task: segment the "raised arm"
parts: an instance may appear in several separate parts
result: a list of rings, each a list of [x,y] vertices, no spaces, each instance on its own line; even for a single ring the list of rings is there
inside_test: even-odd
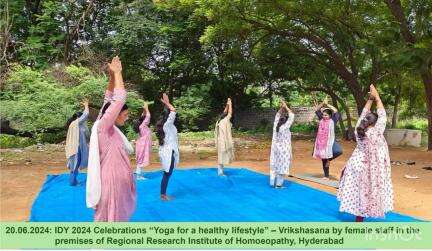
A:
[[[232,114],[232,110],[233,112],[232,107],[232,103],[231,98],[228,98],[227,103],[228,112],[227,110],[228,114],[228,116],[230,116],[231,118]]]
[[[316,105],[314,109],[316,110],[314,111],[320,111],[323,106],[324,106],[324,102],[321,103],[317,105]]]
[[[378,92],[376,88],[372,85],[370,87],[370,92],[376,102],[377,108],[378,119],[375,125],[376,128],[382,133],[384,133],[387,121],[387,117],[385,109],[383,104],[381,100]]]
[[[327,104],[327,108],[328,106],[332,111],[333,112],[332,119],[335,123],[339,121],[341,118],[341,117],[340,113],[339,113],[337,108],[329,104]]]
[[[338,111],[337,108],[329,104],[326,104],[328,108],[329,107],[333,112],[334,113],[336,113]]]
[[[283,110],[282,105],[281,107],[277,113],[276,113],[274,121],[273,130],[274,131],[275,131],[278,123],[280,119],[281,114]]]
[[[115,83],[115,78],[114,73],[110,68],[110,64],[108,64],[109,81],[108,85],[106,90],[112,92],[114,91]]]
[[[109,102],[111,102],[113,98],[113,93],[115,84],[114,81],[114,73],[110,68],[110,63],[107,64],[107,69],[109,76],[109,80],[104,96],[104,100],[99,112],[97,120],[98,119],[100,119],[102,112],[103,107]]]
[[[88,119],[89,113],[89,103],[87,99],[83,101],[82,104],[84,106],[84,110],[82,114],[78,119],[78,123],[81,124],[85,123]]]
[[[101,119],[101,123],[99,127],[101,129],[107,129],[113,126],[122,108],[126,101],[126,91],[124,85],[122,74],[122,67],[120,59],[118,57],[114,57],[112,61],[109,65],[110,69],[113,71],[114,81],[114,92],[113,99],[110,105]]]
[[[166,123],[170,124],[174,124],[175,119],[176,115],[176,110],[172,104],[170,102],[168,95],[165,93],[163,93],[163,96],[161,100],[164,105],[170,110],[170,113],[166,122]]]
[[[148,125],[149,125],[151,116],[151,114],[149,110],[147,102],[144,103],[143,116],[145,113],[145,118],[143,122],[143,124]]]
[[[288,112],[288,121],[286,123],[289,125],[287,126],[291,126],[294,121],[294,118],[295,116],[293,112],[288,106],[285,101],[283,101],[283,105],[284,109]]]
[[[356,129],[360,124],[361,120],[369,113],[372,105],[375,99],[374,94],[373,96],[372,92],[369,92],[368,100],[367,101],[362,111],[356,124]],[[374,85],[370,85],[371,88]]]
[[[165,93],[163,93],[163,96],[161,100],[164,105],[172,112],[176,112],[176,110],[172,104],[170,102],[168,95]]]
[[[370,85],[370,93],[374,98],[376,102],[377,108],[378,109],[384,109],[384,106],[381,100],[378,92],[376,88],[372,85]]]

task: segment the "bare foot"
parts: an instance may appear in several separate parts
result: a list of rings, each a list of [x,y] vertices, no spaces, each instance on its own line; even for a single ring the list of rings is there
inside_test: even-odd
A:
[[[160,197],[162,201],[169,201],[173,199],[173,197],[165,195],[161,195],[161,197]]]
[[[321,179],[326,180],[330,180],[330,178],[328,177],[324,177]]]

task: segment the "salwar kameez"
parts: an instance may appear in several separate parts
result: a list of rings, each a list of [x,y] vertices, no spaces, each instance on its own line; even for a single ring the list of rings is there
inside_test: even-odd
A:
[[[223,174],[223,166],[231,163],[234,159],[234,144],[232,136],[232,124],[230,120],[231,118],[231,114],[227,114],[227,116],[216,123],[215,130],[215,145],[217,149],[218,157],[218,173],[219,175]]]
[[[142,169],[150,164],[150,158],[152,145],[151,132],[150,128],[148,126],[150,122],[150,113],[147,113],[143,121],[139,127],[139,137],[137,141],[136,142],[136,160],[137,166],[136,171],[137,175],[141,175]]]
[[[319,109],[316,113],[319,120],[318,130],[315,141],[313,153],[313,157],[322,161],[324,176],[329,178],[329,171],[330,161],[336,158],[342,154],[342,149],[336,140],[335,131],[337,123],[340,119],[340,115],[337,111],[332,115],[331,119],[324,119],[323,114]]]
[[[86,168],[88,164],[88,156],[89,150],[88,146],[89,138],[89,131],[87,125],[88,117],[89,113],[88,109],[85,109],[82,114],[77,120],[77,126],[79,141],[78,148],[76,154],[70,156],[67,160],[67,166],[70,171],[70,185],[74,186],[78,184],[77,177],[80,168]],[[70,131],[73,128],[69,128]]]
[[[128,221],[135,209],[136,203],[136,189],[128,153],[125,146],[123,138],[120,131],[115,127],[115,121],[119,114],[126,100],[126,91],[123,89],[114,89],[114,95],[112,99],[111,104],[99,121],[98,129],[98,136],[100,159],[100,169],[101,191],[100,199],[97,205],[94,217],[95,221],[106,221],[110,222],[119,221]]]
[[[176,116],[176,112],[171,111],[166,121],[163,126],[163,129],[165,133],[164,144],[159,147],[159,153],[160,161],[162,165],[162,170],[164,171],[164,175],[161,184],[161,195],[166,195],[167,188],[169,179],[173,170],[178,167],[179,161],[180,153],[179,155],[178,133],[177,129],[174,123]]]
[[[294,114],[291,112],[289,113],[287,121],[279,127],[279,133],[277,130],[277,126],[282,115],[278,112],[276,115],[273,128],[272,144],[271,148],[270,161],[270,186],[282,187],[284,180],[284,176],[289,174],[289,170],[291,166],[292,156],[291,135],[290,128],[294,120]]]

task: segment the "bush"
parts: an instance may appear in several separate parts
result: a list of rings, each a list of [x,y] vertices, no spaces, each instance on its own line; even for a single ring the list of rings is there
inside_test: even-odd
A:
[[[207,85],[202,85],[198,86],[194,86],[190,87],[187,91],[183,93],[181,97],[174,99],[174,105],[178,110],[178,115],[180,123],[185,131],[196,131],[201,128],[197,125],[201,123],[200,122],[208,120],[208,116],[210,112],[210,107],[208,102],[209,98],[208,94],[210,89]]]
[[[55,144],[63,142],[66,138],[66,131],[60,131],[62,132],[52,133],[37,133],[36,136],[36,141],[39,143],[46,143]]]
[[[32,145],[36,144],[36,140],[34,139],[29,138],[25,137],[21,137],[13,135],[9,135],[1,134],[0,137],[0,148],[4,149],[5,148],[23,148]]]
[[[5,82],[4,87],[0,95],[0,115],[1,119],[10,121],[11,127],[19,131],[38,133],[37,138],[38,142],[58,143],[64,139],[66,134],[65,130],[59,133],[51,134],[43,134],[44,129],[62,128],[69,117],[74,113],[83,109],[80,104],[80,101],[85,98],[89,99],[91,104],[97,107],[102,105],[104,92],[107,84],[108,79],[104,76],[92,74],[89,69],[79,66],[69,66],[65,68],[57,68],[45,71],[31,68],[26,66],[14,65]],[[143,102],[135,91],[128,91],[128,96],[127,103],[129,107],[131,117],[136,116],[140,113]],[[65,82],[73,81],[73,85]]]
[[[416,119],[412,119],[399,121],[397,125],[397,128],[404,129],[413,129],[420,130],[427,133],[428,123],[427,119],[419,118]]]
[[[291,127],[291,132],[304,133],[314,133],[317,131],[318,127],[317,123],[305,123],[303,124],[293,124]]]

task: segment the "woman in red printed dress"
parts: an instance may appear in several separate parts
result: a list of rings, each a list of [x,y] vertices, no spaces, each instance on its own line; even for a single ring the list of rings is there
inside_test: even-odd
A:
[[[340,211],[349,213],[356,216],[356,221],[362,222],[365,217],[384,218],[386,212],[393,210],[393,191],[391,177],[391,167],[388,146],[383,134],[386,126],[387,117],[383,104],[375,87],[371,84],[370,89],[370,97],[365,106],[357,123],[355,132],[357,141],[357,145],[352,155],[348,161],[342,173],[337,197],[340,202]],[[377,114],[370,111],[371,105],[375,100],[377,107]]]

